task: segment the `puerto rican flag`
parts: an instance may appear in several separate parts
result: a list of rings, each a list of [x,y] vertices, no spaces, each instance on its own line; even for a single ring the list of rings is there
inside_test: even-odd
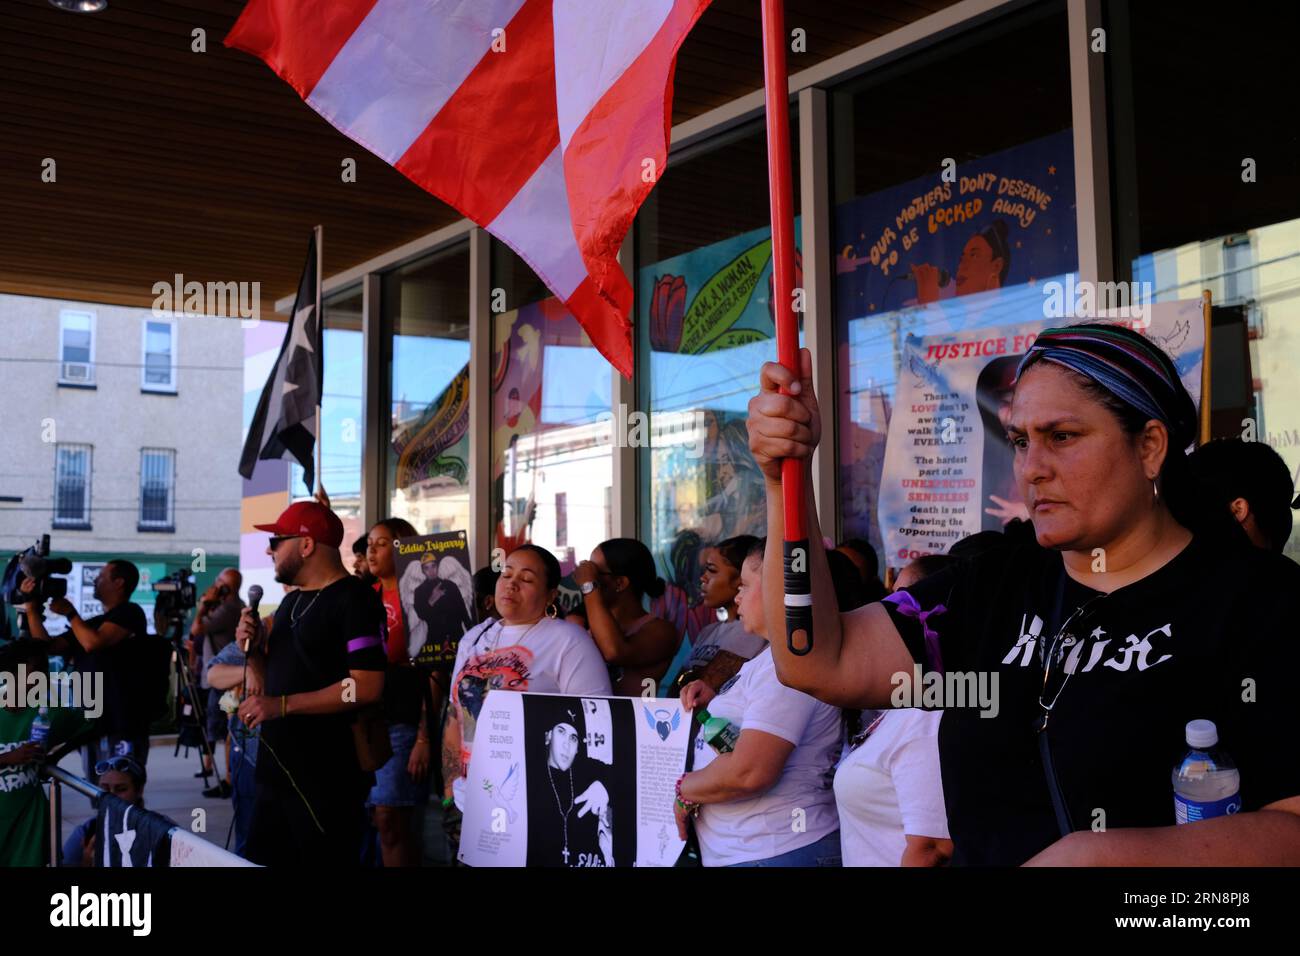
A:
[[[670,130],[672,80],[677,50],[710,0],[251,0],[224,43],[260,58],[336,128],[515,250],[579,320],[597,349],[627,378],[632,374],[631,287],[616,256],[637,211],[665,167]]]

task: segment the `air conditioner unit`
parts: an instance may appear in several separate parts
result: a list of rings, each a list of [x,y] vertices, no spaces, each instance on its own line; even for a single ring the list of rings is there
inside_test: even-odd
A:
[[[61,381],[83,384],[91,384],[94,380],[94,370],[92,364],[84,362],[62,362],[61,367]]]

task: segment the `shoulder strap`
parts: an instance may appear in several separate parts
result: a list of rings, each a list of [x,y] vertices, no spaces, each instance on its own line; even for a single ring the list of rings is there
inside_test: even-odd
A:
[[[1059,832],[1063,837],[1075,831],[1052,758],[1048,732],[1045,728],[1037,732],[1040,757]],[[1051,641],[1065,621],[1064,604],[1066,570],[1062,562],[1053,590],[1054,597],[1049,613],[1048,629],[1042,634],[1040,640]],[[1048,666],[1047,658],[1048,644],[1040,644],[1043,649],[1042,659],[1044,668]]]

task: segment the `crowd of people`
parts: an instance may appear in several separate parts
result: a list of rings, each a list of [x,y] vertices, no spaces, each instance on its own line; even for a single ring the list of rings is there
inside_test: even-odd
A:
[[[1044,332],[1020,363],[1007,422],[1016,478],[1030,516],[916,559],[882,582],[875,547],[856,539],[832,547],[807,500],[814,641],[810,653],[794,654],[786,636],[781,538],[737,535],[704,548],[698,599],[717,617],[692,635],[654,608],[666,589],[649,548],[632,538],[605,540],[571,570],[582,603],[560,612],[561,561],[541,545],[524,544],[473,576],[475,607],[424,623],[464,633],[430,661],[412,659],[394,563],[394,542],[418,532],[400,517],[377,521],[342,563],[343,524],[322,501],[296,502],[263,531],[285,599],[265,621],[239,600],[239,573],[230,568],[204,596],[192,627],[212,737],[228,741],[228,776],[208,793],[234,799],[236,852],[261,865],[418,865],[427,841],[446,838],[453,860],[483,700],[491,689],[567,695],[676,697],[696,719],[672,807],[689,861],[708,866],[936,866],[948,864],[1293,863],[1300,861],[1300,764],[1294,758],[1300,708],[1286,681],[1299,661],[1300,567],[1279,553],[1290,536],[1294,489],[1287,468],[1268,446],[1237,440],[1211,442],[1187,455],[1199,432],[1197,411],[1168,356],[1138,332],[1092,323]],[[149,742],[113,649],[145,628],[122,598],[135,588],[127,562],[111,562],[95,586],[106,613],[83,623],[65,600],[50,605],[72,621],[68,635],[51,641],[30,604],[33,640],[20,643],[25,661],[53,651],[114,668],[116,710],[86,747],[87,775],[141,804]],[[749,411],[750,452],[765,477],[767,529],[783,527],[781,460],[810,461],[822,427],[806,351],[800,374],[768,363]],[[1210,718],[1241,773],[1241,812],[1175,828],[1170,773],[1189,720]],[[548,767],[568,773],[569,801],[590,808],[594,865],[614,860],[607,792],[597,783],[577,794],[572,772],[582,719],[561,714],[547,724]],[[900,684],[929,677],[992,679],[995,707],[943,695],[920,706],[899,705]],[[31,715],[0,713],[0,776],[41,756],[26,740]],[[71,835],[62,855],[69,866],[94,858],[93,823]],[[18,822],[1,787],[0,840],[18,846]],[[577,830],[555,835],[555,862],[568,866]],[[441,800],[443,833],[423,829],[430,800]]]

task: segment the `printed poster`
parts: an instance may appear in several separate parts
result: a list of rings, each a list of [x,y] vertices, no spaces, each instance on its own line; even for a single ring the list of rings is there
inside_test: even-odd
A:
[[[419,665],[437,669],[449,669],[453,666],[460,637],[473,625],[474,592],[465,530],[394,540],[394,558],[409,654]]]
[[[1013,452],[1004,430],[1011,399],[1011,386],[1018,363],[1042,329],[1085,321],[1080,318],[1041,319],[1037,321],[906,339],[889,428],[879,495],[879,516],[889,564],[898,568],[922,554],[945,553],[954,541],[982,530],[999,530],[1013,518],[1030,519],[1015,484],[1012,469]],[[1185,386],[1199,407],[1204,341],[1203,303],[1197,299],[1146,305],[1142,332],[1171,354]],[[1135,320],[1114,319],[1133,327]]]
[[[837,353],[841,504],[844,536],[868,539],[891,565],[897,556],[883,546],[884,529],[877,522],[884,450],[907,337],[1030,321],[1042,315],[1041,284],[1078,268],[1072,133],[1066,130],[948,167],[938,162],[926,175],[837,204],[834,217],[837,337],[842,344]]]
[[[567,696],[492,690],[480,710],[469,770],[459,860],[473,866],[587,867],[674,866],[685,844],[678,837],[673,811],[676,781],[684,770],[691,718],[677,699]]]

